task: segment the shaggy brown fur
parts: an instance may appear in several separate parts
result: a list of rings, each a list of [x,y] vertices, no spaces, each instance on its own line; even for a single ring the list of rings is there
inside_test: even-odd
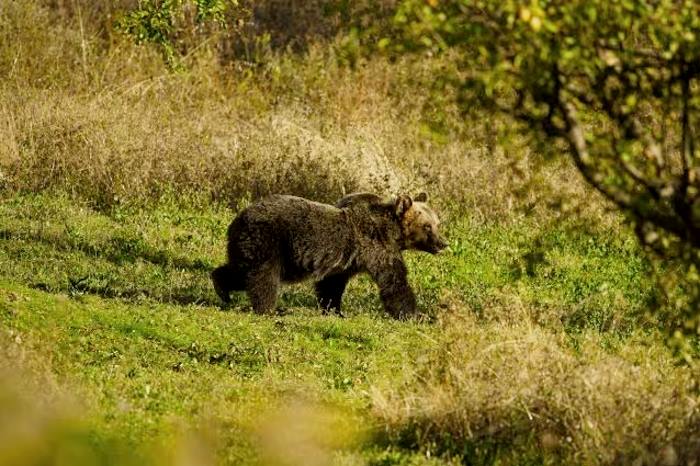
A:
[[[415,201],[405,195],[384,203],[379,196],[367,193],[359,193],[345,197],[338,202],[339,207],[318,203],[294,196],[280,195],[270,196],[248,207],[235,218],[228,230],[228,263],[214,270],[212,274],[215,290],[222,300],[229,301],[231,291],[246,291],[256,312],[267,312],[275,306],[280,283],[300,281],[312,276],[316,281],[316,293],[321,309],[340,311],[342,296],[350,277],[366,271],[378,285],[386,312],[396,318],[415,314],[415,298],[407,280],[407,270],[400,251],[407,249],[417,249],[437,254],[447,244],[438,231],[439,222],[436,215],[425,203],[427,196],[420,194]]]

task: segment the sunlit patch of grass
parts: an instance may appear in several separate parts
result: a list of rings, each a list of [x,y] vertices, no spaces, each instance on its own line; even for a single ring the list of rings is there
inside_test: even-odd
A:
[[[139,447],[148,446],[146,439],[169,438],[174,419],[195,427],[212,426],[220,443],[219,457],[252,463],[258,458],[257,430],[263,421],[262,415],[297,399],[312,407],[318,405],[319,415],[339,404],[353,412],[360,408],[372,380],[414,358],[417,348],[410,343],[417,333],[431,331],[424,324],[398,324],[390,319],[325,317],[302,310],[283,317],[257,316],[249,313],[225,312],[210,307],[163,304],[129,304],[93,296],[70,298],[3,283],[0,299],[0,324],[16,343],[17,348],[30,350],[41,361],[50,361],[48,371],[58,380],[79,388],[85,413],[77,418],[95,432],[97,446],[107,448],[112,438]],[[367,430],[358,419],[353,428],[358,435]],[[293,428],[295,420],[290,420],[282,429]]]

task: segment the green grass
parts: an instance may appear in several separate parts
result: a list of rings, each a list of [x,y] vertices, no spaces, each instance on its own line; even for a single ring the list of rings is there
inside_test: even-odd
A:
[[[276,403],[300,397],[314,403],[343,403],[355,408],[361,405],[370,382],[415,355],[417,347],[410,342],[418,342],[429,328],[418,324],[404,324],[362,316],[349,320],[321,316],[301,309],[286,317],[259,316],[249,313],[225,312],[209,305],[133,304],[92,296],[69,297],[62,294],[54,295],[3,282],[0,303],[3,327],[18,335],[51,362],[52,370],[60,379],[79,387],[92,407],[99,415],[95,426],[96,432],[124,438],[135,445],[166,431],[173,416],[195,422],[212,415],[225,424],[231,444],[225,453],[229,460],[254,457],[247,435],[234,435],[254,428],[256,411],[270,409]]]
[[[224,261],[226,229],[234,214],[228,208],[185,208],[172,201],[164,201],[150,209],[118,208],[107,214],[96,212],[63,196],[27,195],[11,198],[0,204],[0,266],[0,278],[17,281],[37,289],[76,296],[86,294],[129,301],[218,306],[219,302],[210,284],[208,272]],[[411,251],[406,254],[421,308],[426,315],[433,315],[446,300],[458,300],[477,314],[485,314],[492,303],[506,294],[516,296],[532,307],[542,319],[557,318],[572,329],[592,326],[602,330],[628,328],[636,312],[646,309],[656,295],[650,269],[632,234],[611,235],[583,229],[573,221],[545,227],[529,220],[507,225],[480,225],[459,219],[446,226],[451,250],[436,257]],[[381,307],[372,284],[365,278],[354,281],[343,303],[350,314],[381,314]],[[286,287],[280,300],[284,306],[314,308],[315,300],[308,285]],[[245,308],[247,301],[242,294],[236,294],[233,309]]]
[[[325,445],[337,461],[353,464],[417,464],[449,461],[427,457],[420,443],[407,447],[382,435],[382,422],[373,416],[373,393],[398,386],[413,376],[415,364],[440,345],[442,315],[474,315],[478,325],[537,325],[553,335],[565,335],[563,350],[578,352],[576,341],[592,333],[604,335],[600,343],[612,351],[623,348],[632,330],[639,336],[639,317],[655,294],[649,266],[630,235],[581,229],[571,222],[545,227],[527,219],[511,224],[478,224],[459,218],[446,227],[451,249],[439,257],[407,252],[409,267],[424,318],[399,323],[383,315],[375,287],[365,277],[354,280],[345,297],[346,319],[320,315],[309,283],[285,288],[280,302],[288,311],[283,315],[258,316],[250,312],[244,295],[237,296],[232,306],[222,310],[211,287],[207,273],[224,259],[226,228],[234,213],[222,207],[187,207],[167,199],[146,208],[116,208],[104,214],[63,195],[13,195],[0,202],[0,325],[11,336],[9,344],[29,349],[33,359],[43,361],[56,384],[79,399],[89,445],[100,451],[110,451],[111,445],[129,445],[130,455],[147,458],[154,444],[176,442],[179,423],[196,430],[215,430],[217,460],[232,464],[272,461],[263,454],[269,450],[259,426],[280,407],[297,402],[329,415],[329,431],[342,440],[314,437],[309,443]]]

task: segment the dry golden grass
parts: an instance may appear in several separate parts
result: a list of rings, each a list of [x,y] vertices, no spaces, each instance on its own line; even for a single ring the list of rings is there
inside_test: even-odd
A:
[[[392,65],[380,59],[362,62],[353,70],[338,65],[333,47],[311,44],[304,56],[268,53],[265,62],[251,67],[242,62],[222,62],[215,48],[202,47],[187,57],[187,70],[176,73],[168,71],[157,51],[129,43],[97,19],[116,10],[62,2],[47,7],[30,1],[4,2],[0,8],[0,77],[0,186],[13,191],[64,190],[102,208],[125,202],[143,203],[167,193],[194,193],[230,204],[240,197],[256,197],[277,191],[331,202],[347,191],[366,190],[388,193],[428,189],[439,204],[468,212],[478,221],[504,220],[517,210],[527,212],[586,198],[589,193],[580,182],[568,183],[570,193],[555,195],[557,185],[577,177],[566,163],[539,175],[536,159],[527,154],[521,141],[506,153],[495,145],[498,132],[507,123],[492,115],[466,122],[453,106],[436,104],[427,97],[435,61],[418,59]]]
[[[429,450],[459,454],[471,450],[471,454],[488,462],[498,458],[505,464],[522,464],[525,458],[581,464],[678,464],[678,459],[693,460],[700,454],[700,434],[698,430],[699,400],[695,386],[695,374],[686,367],[678,367],[669,351],[644,334],[634,335],[623,345],[607,344],[599,333],[585,333],[575,337],[527,323],[527,319],[480,324],[469,314],[460,313],[444,319],[441,323],[444,334],[413,372],[398,386],[378,388],[373,395],[374,412],[390,437],[402,444]]]

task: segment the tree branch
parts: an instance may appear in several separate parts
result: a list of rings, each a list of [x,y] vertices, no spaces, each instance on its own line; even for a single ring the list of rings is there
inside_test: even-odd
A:
[[[681,184],[680,188],[682,197],[686,197],[688,188],[690,183],[690,173],[689,169],[690,159],[694,151],[691,131],[689,119],[689,109],[690,91],[689,89],[690,81],[687,76],[683,76],[681,80],[681,85],[682,93],[681,97],[682,101],[681,126],[681,157],[682,169]]]
[[[571,148],[571,153],[575,164],[588,183],[623,210],[629,211],[640,219],[645,220],[658,227],[682,239],[690,241],[696,247],[700,247],[700,238],[689,231],[689,225],[675,215],[666,214],[651,206],[635,201],[630,194],[612,190],[597,180],[591,169],[592,158],[589,152],[582,127],[577,117],[575,107],[560,94],[559,105],[567,126],[566,138]]]

